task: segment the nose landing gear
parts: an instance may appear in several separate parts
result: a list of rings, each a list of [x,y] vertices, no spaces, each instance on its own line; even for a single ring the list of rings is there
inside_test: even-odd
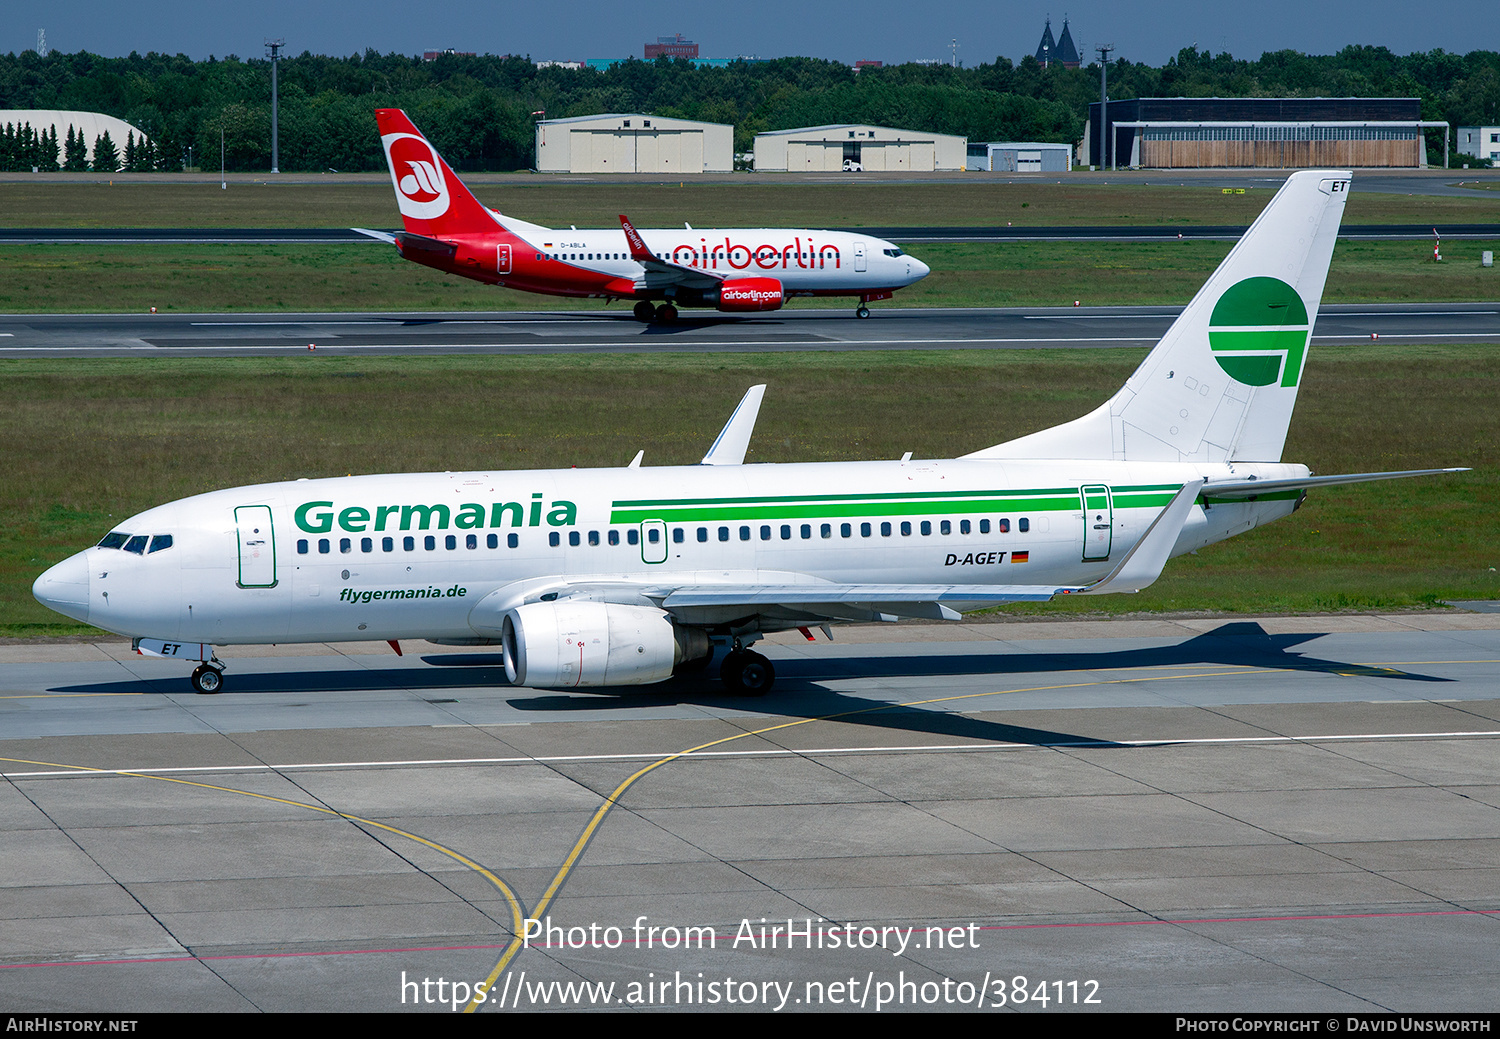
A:
[[[216,661],[203,663],[193,671],[190,681],[196,693],[203,695],[212,695],[222,692],[224,666]]]

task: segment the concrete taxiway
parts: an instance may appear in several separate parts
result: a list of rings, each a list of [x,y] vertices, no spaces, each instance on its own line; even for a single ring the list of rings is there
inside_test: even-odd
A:
[[[0,357],[215,356],[266,356],[317,353],[368,356],[382,354],[518,354],[656,352],[722,352],[1139,347],[1153,345],[1179,314],[1181,307],[1108,307],[949,309],[881,308],[868,320],[855,319],[852,310],[790,310],[751,318],[688,310],[673,324],[642,324],[624,306],[617,310],[486,313],[417,313],[0,315]],[[1500,341],[1500,303],[1459,304],[1345,304],[1320,307],[1313,341],[1346,343],[1378,339],[1405,342]]]
[[[781,635],[763,645],[780,678],[767,699],[728,699],[705,677],[603,694],[509,688],[493,651],[406,644],[401,658],[383,644],[229,649],[225,694],[191,695],[182,664],[134,657],[124,643],[0,646],[0,999],[9,1010],[444,1010],[492,981],[484,1012],[548,1007],[970,1009],[1493,1011],[1500,961],[1500,613],[1435,611],[1393,616],[972,623],[835,629],[836,642]],[[511,935],[531,915],[560,928],[519,949]]]

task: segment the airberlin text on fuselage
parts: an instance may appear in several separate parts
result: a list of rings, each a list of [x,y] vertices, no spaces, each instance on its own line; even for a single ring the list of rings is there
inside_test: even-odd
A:
[[[800,268],[807,269],[832,267],[838,270],[841,266],[841,251],[834,245],[814,246],[810,239],[805,245],[799,235],[792,243],[779,248],[768,244],[763,244],[754,248],[733,243],[726,237],[721,246],[708,247],[706,238],[700,240],[700,245],[680,244],[670,251],[671,262],[686,266],[718,269],[725,264],[735,270],[747,270],[753,265],[765,270]]]
[[[535,492],[528,503],[515,501],[489,503],[469,502],[454,507],[444,504],[353,506],[336,509],[332,501],[312,501],[301,504],[294,511],[295,524],[304,532],[314,534],[330,533],[336,523],[340,530],[356,533],[369,531],[410,530],[478,529],[488,527],[538,527],[545,521],[549,526],[569,526],[576,523],[577,507],[572,501],[556,500],[545,506],[540,492]]]

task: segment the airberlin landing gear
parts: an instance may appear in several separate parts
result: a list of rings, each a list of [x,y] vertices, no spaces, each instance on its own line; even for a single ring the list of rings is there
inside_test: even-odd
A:
[[[656,320],[661,323],[668,324],[675,322],[678,317],[678,311],[676,307],[670,303],[662,303],[656,310]]]
[[[728,691],[735,695],[762,696],[770,690],[775,680],[775,672],[771,661],[763,655],[749,650],[735,649],[727,655],[721,665],[721,677]]]
[[[856,310],[856,318],[865,319],[870,316],[870,311],[868,307],[862,303]]]
[[[205,662],[193,671],[190,680],[194,690],[199,694],[208,695],[222,693],[223,681],[223,666]]]
[[[638,321],[645,322],[650,322],[654,317],[656,313],[656,309],[654,305],[648,301],[643,300],[638,302],[634,305],[633,314]]]

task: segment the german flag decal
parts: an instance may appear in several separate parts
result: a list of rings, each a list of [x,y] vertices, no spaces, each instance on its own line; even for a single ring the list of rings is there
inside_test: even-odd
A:
[[[1029,559],[1029,551],[1021,551],[1011,553],[1011,563],[1026,563]]]
[[[1279,383],[1283,387],[1295,387],[1298,383],[1310,333],[1307,311],[1299,295],[1292,286],[1276,278],[1257,277],[1240,281],[1225,292],[1215,306],[1210,319],[1209,337],[1211,349],[1220,367],[1237,381],[1254,386],[1267,386]]]

